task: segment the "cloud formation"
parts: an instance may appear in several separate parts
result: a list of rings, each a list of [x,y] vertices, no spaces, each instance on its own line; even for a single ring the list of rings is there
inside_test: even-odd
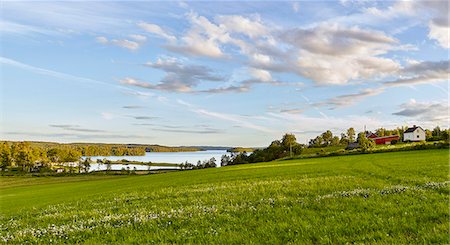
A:
[[[122,108],[127,109],[140,109],[145,108],[144,106],[136,105],[125,105],[127,106],[122,106]]]
[[[333,110],[342,107],[349,106],[364,99],[364,98],[377,95],[385,91],[383,87],[378,87],[380,88],[370,89],[363,89],[356,93],[342,95],[328,99],[328,100],[314,104],[316,106],[328,106],[330,110]]]
[[[165,39],[170,42],[174,42],[176,41],[176,37],[170,34],[164,30],[159,26],[155,24],[143,22],[139,22],[141,23],[138,23],[138,26],[147,32],[148,32]]]
[[[423,62],[420,62],[409,65],[399,71],[401,76],[398,80],[384,82],[384,86],[396,86],[409,85],[429,83],[448,81],[450,72],[449,61],[427,61]]]
[[[146,40],[147,39],[143,36],[139,35],[131,35],[131,38],[135,40],[121,39],[115,39],[109,40],[106,37],[102,36],[97,37],[96,40],[97,42],[105,45],[108,44],[114,45],[134,51],[140,48],[142,45]]]
[[[449,106],[447,101],[441,102],[418,102],[412,98],[409,102],[400,105],[401,110],[397,112],[393,113],[393,115],[401,116],[415,119],[419,121],[426,122],[431,121],[435,123],[443,123],[444,125],[448,125],[450,117],[449,114]]]
[[[293,47],[292,53],[299,58],[291,57],[287,59],[289,62],[286,67],[290,71],[311,79],[320,85],[337,84],[345,84],[352,80],[363,79],[369,79],[375,77],[381,77],[392,73],[399,69],[400,65],[396,61],[381,56],[391,50],[398,41],[388,36],[383,32],[371,30],[364,30],[357,27],[343,27],[336,24],[334,25],[326,24],[307,29],[298,28],[284,31],[280,34],[279,38],[289,44]]]
[[[428,33],[428,38],[436,41],[442,48],[450,48],[449,34],[450,30],[449,13],[449,1],[398,1],[385,9],[381,9],[374,7],[366,8],[365,13],[378,17],[385,21],[392,19],[398,19],[404,17],[415,18],[421,20],[426,23],[428,23],[429,32]]]
[[[149,62],[145,64],[145,66],[156,69],[161,70],[165,72],[163,79],[156,83],[150,83],[131,78],[126,78],[119,81],[123,84],[130,85],[149,89],[166,91],[171,92],[179,92],[186,93],[193,92],[193,88],[194,88],[204,81],[211,82],[215,82],[224,81],[224,78],[213,73],[212,70],[207,67],[198,65],[185,64],[180,60],[173,58],[160,58],[155,62]]]
[[[263,126],[258,125],[254,123],[249,120],[250,118],[245,116],[225,113],[217,112],[208,110],[201,108],[199,108],[193,105],[182,100],[177,100],[177,103],[183,106],[184,106],[191,111],[199,115],[215,119],[231,122],[235,123],[241,127],[258,131],[262,132],[269,133],[273,132],[273,130]]]
[[[80,132],[106,132],[105,130],[93,129],[86,128],[82,128],[78,125],[60,124],[51,124],[50,127],[63,129],[64,130]]]
[[[134,116],[130,115],[127,117],[135,118],[133,119],[140,120],[151,120],[156,119],[159,117],[145,116]]]

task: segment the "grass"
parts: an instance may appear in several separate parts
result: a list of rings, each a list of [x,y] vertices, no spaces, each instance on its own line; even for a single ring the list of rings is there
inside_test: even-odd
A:
[[[320,153],[333,152],[339,150],[344,149],[347,147],[345,146],[328,146],[326,147],[309,148],[305,148],[303,149],[301,154],[304,155],[308,155]]]
[[[1,200],[0,223],[0,240],[11,243],[79,243],[98,244],[121,243],[168,243],[235,244],[249,243],[264,244],[314,243],[323,244],[363,243],[400,244],[422,243],[448,244],[449,196],[448,166],[449,160],[449,150],[424,150],[415,151],[303,159],[233,166],[216,169],[209,169],[140,176],[93,176],[28,178],[24,177],[2,177],[0,187]]]

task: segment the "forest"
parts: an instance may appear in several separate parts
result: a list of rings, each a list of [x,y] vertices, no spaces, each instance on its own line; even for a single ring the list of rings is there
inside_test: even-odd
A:
[[[63,144],[51,142],[22,142],[0,141],[0,168],[3,170],[9,167],[18,168],[26,172],[30,172],[37,168],[42,168],[49,167],[53,164],[58,163],[67,163],[79,161],[82,156],[132,156],[145,155],[146,152],[166,152],[189,151],[197,151],[201,149],[190,147],[171,147],[158,145],[118,144],[99,144],[79,143]]]

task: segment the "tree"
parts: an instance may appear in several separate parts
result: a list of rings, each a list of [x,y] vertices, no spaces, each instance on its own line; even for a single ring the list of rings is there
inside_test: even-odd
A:
[[[8,166],[12,166],[12,158],[10,145],[6,142],[3,142],[0,146],[0,168],[4,169],[5,168]]]
[[[289,134],[287,133],[282,137],[281,144],[285,149],[289,149],[289,148],[294,146],[298,143],[297,142],[296,138],[294,134]]]
[[[35,158],[32,152],[32,150],[30,146],[30,143],[26,142],[21,142],[17,144],[14,157],[18,165],[21,166],[23,171],[30,171],[31,167],[34,164]]]
[[[339,137],[338,136],[334,136],[331,140],[331,144],[332,146],[336,146],[339,145],[340,141]]]
[[[449,140],[450,130],[450,129],[445,130],[441,131],[441,136],[443,140],[447,140],[447,141]]]
[[[272,141],[269,147],[280,147],[282,145],[280,141],[278,140],[274,140],[276,141]]]
[[[112,164],[110,160],[105,159],[104,162],[106,165],[106,170],[107,172],[111,171],[112,167]],[[129,171],[129,167],[127,167],[128,172]]]
[[[331,139],[332,141],[333,136],[332,132],[329,130],[325,131],[327,132],[322,133],[322,138],[324,142],[325,145],[327,146],[331,144]]]
[[[309,146],[312,147],[320,147],[324,144],[324,140],[323,140],[322,136],[318,136],[315,138],[310,140],[309,142]]]
[[[53,162],[59,162],[59,150],[56,148],[50,148],[47,152],[47,156],[50,161]]]
[[[91,160],[88,156],[87,158],[86,158],[82,161],[81,162],[80,160],[81,166],[83,169],[85,173],[89,172]]]
[[[388,136],[387,132],[385,128],[379,128],[375,130],[375,134],[380,137],[387,136]]]
[[[218,165],[216,165],[216,160],[213,156],[208,162],[210,164],[208,164],[210,168],[214,168]]]
[[[353,143],[355,139],[355,132],[354,127],[353,129],[352,127],[347,130],[348,139],[350,143]]]
[[[432,133],[433,132],[428,129],[425,130],[426,140],[428,141],[429,140],[433,137]]]
[[[432,136],[439,137],[440,137],[441,131],[439,126],[436,126],[433,130],[432,132]]]
[[[230,162],[231,159],[229,155],[224,154],[223,156],[222,154],[221,161],[221,166],[227,166]]]
[[[366,137],[365,132],[362,132],[358,134],[358,139],[357,139],[359,146],[364,152],[367,151],[375,146],[375,144],[373,140]]]
[[[347,146],[345,145],[348,145],[349,141],[349,140],[346,134],[345,133],[341,133],[341,137],[339,143],[339,144]]]

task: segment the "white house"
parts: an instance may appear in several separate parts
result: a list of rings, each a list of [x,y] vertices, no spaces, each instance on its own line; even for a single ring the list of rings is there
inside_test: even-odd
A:
[[[415,126],[409,128],[405,131],[404,132],[403,141],[425,141],[426,139],[425,132],[424,128],[423,130],[420,126],[413,125]]]

